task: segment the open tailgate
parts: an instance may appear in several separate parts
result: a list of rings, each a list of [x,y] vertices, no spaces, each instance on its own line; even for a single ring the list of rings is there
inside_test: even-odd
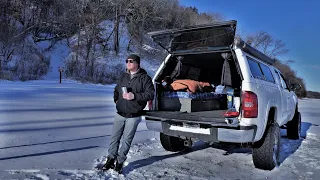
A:
[[[146,120],[150,120],[166,122],[170,124],[182,123],[199,124],[210,127],[226,127],[233,128],[231,127],[236,127],[239,125],[234,125],[228,124],[225,122],[225,118],[221,118],[221,114],[225,112],[225,110],[219,110],[215,111],[216,115],[210,116],[212,117],[197,115],[191,114],[184,112],[172,111],[174,112],[164,111],[153,111],[147,112],[144,116]]]

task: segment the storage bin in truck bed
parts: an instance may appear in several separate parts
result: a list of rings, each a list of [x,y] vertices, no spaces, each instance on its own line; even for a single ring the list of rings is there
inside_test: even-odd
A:
[[[228,95],[219,93],[211,92],[196,93],[182,92],[172,92],[166,91],[161,94],[160,103],[159,101],[160,107],[160,109],[164,111],[171,111],[192,112],[204,111],[219,110],[226,109],[227,107],[227,96]]]

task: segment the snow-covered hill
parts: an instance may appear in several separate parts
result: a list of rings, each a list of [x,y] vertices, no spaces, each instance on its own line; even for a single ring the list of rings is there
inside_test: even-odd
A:
[[[61,67],[65,67],[64,62],[71,52],[69,51],[71,51],[67,44],[67,40],[63,40],[59,42],[53,47],[53,48],[46,52],[47,56],[50,57],[50,63],[49,72],[41,79],[48,80],[58,80],[60,75],[58,70],[60,66]],[[45,41],[41,42],[36,45],[42,49],[46,49],[50,45],[49,42]]]
[[[19,35],[7,37],[5,37],[9,39],[0,39],[0,54],[1,72],[3,76],[2,79],[19,80],[23,81],[33,79],[39,79],[47,73],[49,60],[48,58],[42,50],[34,41],[31,34],[26,33],[22,37],[23,32],[21,23],[17,21],[12,18],[11,20],[13,25],[11,31],[17,32],[17,34],[21,33],[19,37]]]
[[[144,44],[141,52],[139,49],[136,40],[132,39],[128,31],[127,25],[123,22],[120,22],[119,29],[119,53],[116,54],[113,47],[114,45],[114,22],[110,20],[105,20],[98,25],[100,30],[99,37],[101,42],[94,41],[92,48],[91,46],[89,61],[94,63],[94,81],[105,83],[113,83],[121,71],[125,71],[125,61],[127,56],[132,53],[139,54],[141,57],[141,67],[145,69],[150,76],[154,75],[161,62],[159,58],[160,51],[150,45]],[[66,70],[70,72],[70,77],[77,79],[87,79],[86,74],[86,67],[85,65],[88,60],[88,38],[90,38],[90,28],[86,29],[86,27],[79,33],[70,38],[70,53],[65,60]]]

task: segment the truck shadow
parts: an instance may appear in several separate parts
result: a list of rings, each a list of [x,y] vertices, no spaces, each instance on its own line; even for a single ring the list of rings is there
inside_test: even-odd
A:
[[[200,151],[204,150],[208,148],[213,148],[222,150],[226,151],[221,154],[226,156],[234,153],[247,154],[252,154],[252,149],[250,145],[243,144],[225,143],[226,142],[220,143],[215,143],[209,144],[201,141],[197,141],[192,148],[185,151],[170,154],[159,156],[151,156],[151,157],[131,162],[125,167],[123,173],[125,176],[135,169],[139,168],[153,164],[158,161],[162,161],[162,160],[187,154],[191,152]],[[302,143],[306,137],[306,131],[314,124],[302,122],[302,126],[301,133],[302,137],[297,140],[291,140],[287,139],[286,134],[286,130],[281,130],[281,145],[279,161],[279,165],[283,163],[289,156],[295,153]]]
[[[153,164],[156,162],[161,161],[165,159],[176,157],[180,156],[185,155],[192,152],[199,151],[203,150],[210,147],[208,144],[202,143],[190,148],[189,148],[183,151],[165,155],[159,156],[152,156],[148,158],[143,159],[132,162],[131,162],[123,169],[123,173],[125,176],[135,169],[136,169]]]
[[[315,125],[307,122],[302,122],[301,125],[301,136],[299,139],[295,140],[288,139],[286,135],[286,130],[281,130],[281,147],[280,152],[279,163],[282,164],[287,158],[293,154],[298,150],[302,143],[307,137],[307,132],[310,128],[310,127]]]

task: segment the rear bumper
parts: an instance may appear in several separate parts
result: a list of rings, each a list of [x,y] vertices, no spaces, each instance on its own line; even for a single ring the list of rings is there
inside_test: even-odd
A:
[[[214,124],[208,125],[204,128],[193,128],[178,126],[172,123],[172,121],[163,120],[159,119],[155,119],[151,117],[145,116],[146,124],[148,129],[154,131],[161,132],[167,135],[179,137],[190,137],[195,138],[206,141],[213,142],[223,142],[240,143],[244,143],[253,142],[256,134],[257,127],[256,125],[248,126],[227,126],[229,125],[222,126],[218,123],[216,127]]]

